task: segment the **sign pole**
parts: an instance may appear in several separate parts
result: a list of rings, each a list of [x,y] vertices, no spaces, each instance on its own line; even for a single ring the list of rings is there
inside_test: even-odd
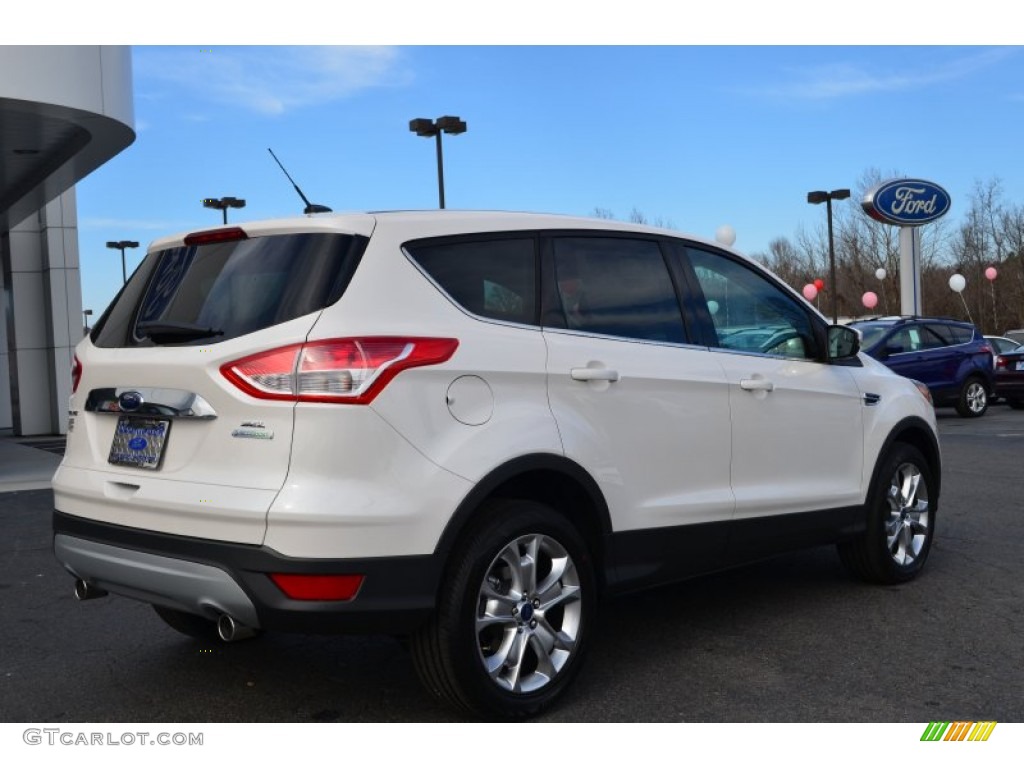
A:
[[[901,226],[899,232],[901,315],[907,315],[918,316],[922,314],[921,303],[921,270],[920,237],[918,228],[914,226]]]

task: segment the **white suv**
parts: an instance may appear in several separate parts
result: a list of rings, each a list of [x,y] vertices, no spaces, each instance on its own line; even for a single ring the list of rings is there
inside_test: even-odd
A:
[[[600,596],[669,582],[806,546],[837,542],[843,562],[863,578],[889,584],[915,577],[929,555],[939,494],[940,454],[928,391],[860,353],[857,332],[830,325],[798,295],[757,265],[719,245],[669,231],[620,223],[532,214],[435,211],[318,215],[221,228],[155,241],[147,257],[76,352],[67,452],[55,478],[54,549],[83,600],[110,592],[150,602],[166,623],[192,637],[230,641],[268,630],[386,632],[408,637],[417,671],[429,692],[471,714],[515,718],[534,715],[561,695],[579,670]]]

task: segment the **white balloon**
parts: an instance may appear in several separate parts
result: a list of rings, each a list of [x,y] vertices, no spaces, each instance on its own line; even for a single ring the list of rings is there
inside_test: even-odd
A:
[[[717,228],[715,234],[716,241],[730,248],[736,241],[736,234],[734,228],[729,225],[722,225]]]
[[[719,311],[719,305],[717,301],[713,300],[709,300],[707,303],[708,309],[711,314],[714,315]]]
[[[958,273],[951,276],[948,283],[951,290],[958,293],[962,292],[966,286],[966,280],[964,276]]]
[[[886,270],[884,268],[880,268],[876,270],[875,275],[878,280],[884,280],[887,274]]]

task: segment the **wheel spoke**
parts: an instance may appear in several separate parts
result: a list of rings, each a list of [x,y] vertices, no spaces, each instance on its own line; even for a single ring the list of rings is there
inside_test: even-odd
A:
[[[495,601],[508,606],[514,606],[522,597],[522,592],[512,588],[507,592],[503,593],[498,591],[489,580],[485,580],[481,588],[481,595],[490,601]]]
[[[551,590],[547,593],[540,596],[541,601],[540,610],[546,612],[563,603],[567,604],[579,600],[581,596],[579,587],[574,585],[566,585],[558,587],[557,591]]]
[[[525,593],[532,593],[536,590],[537,580],[537,568],[538,554],[540,546],[540,537],[534,535],[526,541],[525,552],[519,557],[519,566],[522,588]]]
[[[529,645],[536,656],[536,669],[531,677],[536,676],[541,679],[531,681],[531,688],[536,688],[546,684],[557,674],[558,669],[551,658],[550,651],[539,636],[535,634],[529,638]]]
[[[904,477],[902,493],[901,491],[903,507],[909,506],[915,503],[918,490],[921,480],[921,475],[917,472],[908,472]]]

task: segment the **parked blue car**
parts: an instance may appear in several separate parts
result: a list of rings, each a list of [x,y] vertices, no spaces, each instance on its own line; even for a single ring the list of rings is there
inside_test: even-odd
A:
[[[994,389],[993,356],[991,344],[972,323],[943,318],[913,317],[890,317],[848,323],[862,333],[862,349],[900,375],[920,381],[929,387],[935,406],[954,406],[960,415],[966,417],[981,417],[986,411]]]

